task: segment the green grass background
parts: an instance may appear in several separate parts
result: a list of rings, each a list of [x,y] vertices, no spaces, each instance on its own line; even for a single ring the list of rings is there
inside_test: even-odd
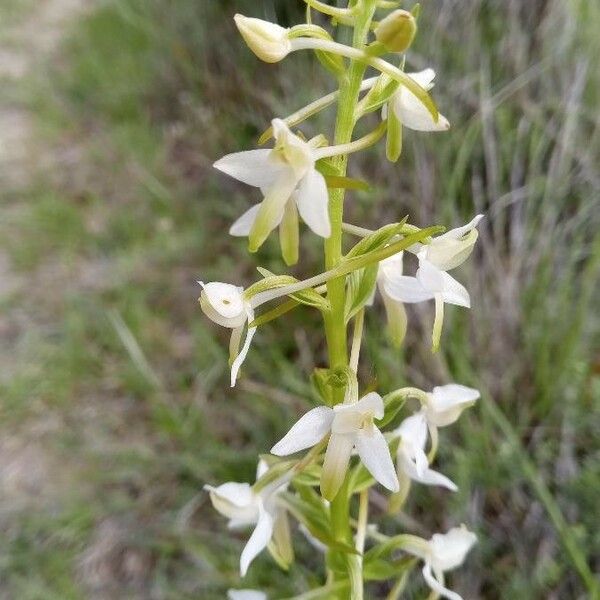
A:
[[[107,0],[70,25],[58,56],[49,56],[34,77],[10,92],[34,112],[41,146],[52,149],[52,169],[40,165],[24,184],[1,189],[0,244],[22,285],[4,299],[0,394],[2,449],[9,458],[19,449],[17,466],[6,457],[0,466],[25,469],[27,486],[4,484],[0,509],[0,596],[9,599],[222,599],[226,588],[240,586],[236,567],[243,539],[230,535],[201,490],[204,483],[252,479],[257,455],[271,445],[315,397],[308,380],[314,366],[324,365],[323,335],[317,315],[301,310],[259,332],[237,390],[227,388],[227,332],[211,325],[198,310],[196,279],[251,282],[257,264],[282,271],[275,241],[257,256],[247,257],[243,241],[226,236],[228,225],[257,195],[214,171],[211,163],[227,152],[251,148],[272,116],[284,116],[333,87],[312,57],[296,54],[277,66],[261,64],[243,46],[231,20],[235,11],[292,24],[302,18],[301,3],[293,0]],[[600,411],[598,283],[600,243],[599,4],[583,0],[424,1],[420,33],[408,60],[412,69],[433,66],[439,74],[434,96],[454,128],[439,137],[406,132],[402,162],[388,165],[381,149],[351,163],[351,175],[372,181],[374,192],[351,194],[346,219],[373,228],[409,214],[412,223],[459,225],[479,211],[486,214],[477,251],[456,276],[472,291],[473,310],[449,309],[441,353],[429,353],[430,305],[410,310],[409,337],[401,353],[387,346],[380,309],[368,314],[361,378],[385,391],[408,384],[426,388],[453,380],[482,389],[485,398],[442,435],[438,467],[460,485],[457,495],[416,486],[405,517],[378,516],[385,531],[429,534],[464,522],[477,531],[480,541],[464,567],[451,576],[452,585],[467,598],[569,599],[592,598],[590,576],[599,567]],[[284,575],[266,555],[257,560],[243,586],[268,590],[274,599],[298,594],[321,580],[321,560],[298,538],[298,563]],[[305,235],[297,277],[320,271],[320,244]],[[307,134],[332,131],[331,111],[305,127]],[[427,596],[417,575],[405,598]],[[369,598],[384,597],[384,586],[369,588]],[[24,16],[4,5],[11,22]]]

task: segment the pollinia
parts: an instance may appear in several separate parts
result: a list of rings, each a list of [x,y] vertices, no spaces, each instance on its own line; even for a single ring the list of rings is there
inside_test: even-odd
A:
[[[454,383],[424,391],[416,388],[362,392],[357,376],[366,309],[381,302],[385,309],[389,342],[400,347],[407,329],[406,303],[434,302],[432,350],[439,349],[445,305],[471,306],[469,292],[448,273],[469,258],[477,239],[480,214],[468,224],[446,232],[442,226],[416,227],[405,219],[370,230],[343,221],[346,192],[367,187],[364,182],[347,177],[348,157],[384,141],[388,160],[395,162],[401,157],[404,129],[437,133],[449,129],[448,120],[440,114],[429,94],[435,74],[431,68],[416,72],[404,71],[405,55],[417,33],[418,5],[408,12],[389,0],[351,0],[344,9],[315,0],[307,0],[307,22],[290,28],[236,14],[235,24],[252,52],[260,59],[272,64],[299,50],[310,50],[337,82],[337,90],[284,118],[275,118],[258,143],[273,145],[269,150],[261,148],[227,155],[214,164],[219,171],[257,189],[260,200],[232,223],[230,235],[248,238],[249,252],[256,252],[277,229],[283,261],[289,266],[299,262],[300,219],[324,242],[324,271],[306,280],[259,269],[262,279],[245,288],[230,283],[201,281],[200,305],[204,313],[216,323],[231,330],[230,350],[231,386],[235,386],[243,362],[260,327],[295,309],[316,310],[322,313],[329,365],[314,370],[313,382],[321,403],[306,412],[259,462],[254,484],[233,482],[206,487],[215,509],[229,520],[229,527],[251,531],[239,561],[242,578],[255,558],[265,549],[282,569],[289,569],[294,559],[291,529],[301,532],[323,555],[324,566],[321,587],[305,591],[296,598],[363,599],[365,582],[379,581],[389,600],[400,598],[410,576],[420,572],[433,597],[461,600],[459,595],[446,587],[445,573],[460,566],[477,538],[463,524],[426,539],[403,532],[388,536],[369,523],[370,489],[379,486],[386,495],[389,512],[401,512],[413,483],[456,490],[454,482],[431,467],[438,449],[438,430],[455,422],[479,397],[479,391]],[[337,108],[332,144],[325,133],[307,139],[297,127],[320,111],[335,104]],[[337,43],[329,31],[313,22],[316,10],[330,20],[332,27],[350,29],[352,45]],[[267,598],[261,590],[230,590],[227,595],[234,600]],[[414,253],[419,266],[414,275],[403,273],[403,253]],[[361,137],[353,136],[357,123],[364,119],[373,129]]]

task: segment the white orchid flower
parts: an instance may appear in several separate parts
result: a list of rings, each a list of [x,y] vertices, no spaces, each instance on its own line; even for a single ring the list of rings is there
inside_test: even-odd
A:
[[[445,272],[436,267],[422,256],[419,256],[419,267],[415,277],[401,276],[395,274],[387,279],[384,285],[386,293],[395,301],[406,303],[417,303],[433,299],[435,300],[435,319],[433,333],[433,350],[438,350],[443,322],[444,309],[444,303],[447,303],[470,308],[470,297],[468,291],[457,281]]]
[[[425,563],[422,572],[429,587],[436,593],[449,600],[463,600],[460,595],[446,588],[444,582],[444,573],[460,566],[464,561],[468,553],[477,540],[476,535],[463,527],[450,529],[446,534],[434,534],[429,541],[419,540],[404,547],[406,551],[422,559]]]
[[[313,446],[330,433],[330,437],[325,455],[321,481],[321,490],[324,498],[331,500],[335,497],[344,479],[353,449],[355,448],[363,464],[375,479],[392,492],[398,491],[399,485],[387,442],[379,429],[375,426],[374,421],[383,418],[384,414],[383,400],[379,394],[373,392],[368,394],[355,403],[342,403],[333,407],[321,406],[307,412],[271,450],[273,454],[280,456],[289,455]]]
[[[256,328],[247,326],[254,320],[254,312],[250,302],[244,298],[243,288],[221,282],[199,283],[202,288],[200,299],[200,305],[204,313],[213,321],[222,326],[232,329],[230,341],[231,387],[235,386],[239,370],[248,353]],[[246,329],[246,337],[242,345],[241,340]]]
[[[428,400],[423,409],[424,416],[429,424],[435,427],[443,427],[452,424],[457,421],[460,416],[465,409],[471,407],[480,397],[480,392],[476,389],[457,384],[449,384],[447,385],[434,387],[432,392],[427,395]]]
[[[453,491],[457,491],[457,486],[447,477],[429,468],[429,462],[425,450],[427,440],[428,424],[424,412],[419,412],[403,421],[393,434],[400,438],[397,456],[397,463],[400,479],[404,476],[419,483],[431,486],[441,486]]]
[[[253,590],[246,589],[240,590],[236,590],[230,589],[227,593],[228,600],[267,600],[267,596],[264,592]]]
[[[470,255],[478,238],[477,226],[485,215],[479,214],[471,221],[465,225],[451,230],[438,237],[434,237],[430,243],[425,245],[421,244],[414,244],[409,250],[426,260],[437,268],[442,271],[448,271],[457,267],[466,261]]]
[[[250,251],[256,251],[276,227],[291,221],[290,229],[297,228],[297,210],[302,218],[317,235],[327,238],[332,234],[328,210],[328,192],[324,177],[315,168],[316,160],[321,157],[311,145],[292,133],[284,121],[275,118],[272,123],[275,140],[275,148],[271,150],[262,149],[236,153],[227,155],[214,164],[216,168],[238,180],[261,189],[264,195],[263,201],[246,212],[231,226],[230,233],[236,236],[248,236]]]
[[[214,508],[229,519],[228,527],[235,529],[255,525],[254,530],[242,552],[240,559],[240,567],[241,577],[245,576],[249,566],[256,556],[266,548],[273,540],[280,556],[289,557],[292,553],[289,537],[289,523],[286,510],[279,504],[277,495],[286,489],[288,481],[288,476],[276,480],[257,492],[247,483],[228,482],[217,487],[207,485],[203,486],[209,493]],[[267,471],[267,465],[260,460],[257,470],[257,480]]]
[[[413,130],[424,132],[435,132],[449,130],[450,124],[446,117],[440,114],[437,122],[419,99],[406,86],[401,85],[391,97],[383,113],[383,117],[388,123],[387,154],[389,161],[396,162],[401,154],[402,146],[402,128],[406,127]],[[435,71],[429,68],[422,71],[406,74],[420,86],[428,92],[433,86],[433,81],[435,77]]]

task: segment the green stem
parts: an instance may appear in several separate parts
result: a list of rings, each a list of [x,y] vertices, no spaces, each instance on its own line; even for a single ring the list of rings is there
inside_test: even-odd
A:
[[[325,325],[330,368],[335,370],[348,368],[347,334],[345,320],[345,276],[327,282],[328,299],[331,305],[331,312],[325,316]],[[334,140],[335,145],[347,144],[351,142],[355,123],[355,113],[365,69],[364,63],[353,61],[346,76],[341,80]],[[334,269],[342,261],[342,230],[345,189],[331,189],[329,205],[332,235],[325,243],[325,259],[326,269]],[[332,530],[335,538],[351,542],[351,534],[349,512],[349,494],[347,480],[330,506]],[[366,0],[362,5],[362,13],[356,15],[356,23],[353,35],[353,48],[363,49],[376,5],[372,0]],[[362,598],[362,572],[357,573],[354,565],[348,562],[348,573],[351,583],[351,599]],[[348,160],[347,155],[341,155],[333,158],[332,162],[338,176],[346,176]],[[335,403],[341,403],[344,398],[344,389],[336,390]]]

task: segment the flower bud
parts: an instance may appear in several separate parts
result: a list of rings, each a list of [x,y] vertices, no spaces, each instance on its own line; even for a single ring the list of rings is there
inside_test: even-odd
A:
[[[200,305],[202,310],[211,320],[222,326],[234,329],[243,326],[248,319],[248,314],[246,302],[243,296],[243,288],[229,284],[218,282],[205,283],[199,282],[203,289],[200,298]]]
[[[234,18],[236,25],[248,47],[255,53],[258,58],[268,63],[276,63],[283,59],[291,50],[291,44],[288,38],[288,30],[274,23],[254,18],[246,17],[240,14],[236,14]]]
[[[404,52],[409,48],[413,41],[417,31],[417,26],[415,17],[409,12],[405,10],[399,9],[392,12],[380,22],[375,30],[375,34],[377,41],[383,44],[389,51],[396,52]]]

